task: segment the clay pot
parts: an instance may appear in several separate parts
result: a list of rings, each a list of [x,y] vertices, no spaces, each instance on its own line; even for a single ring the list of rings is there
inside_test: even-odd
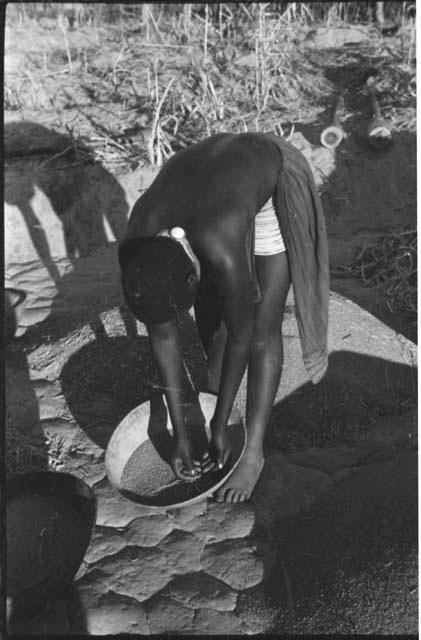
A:
[[[392,135],[390,125],[381,117],[381,113],[379,105],[374,94],[374,89],[373,87],[371,96],[372,102],[372,106],[373,116],[367,127],[367,138],[368,142],[373,149],[380,150],[386,148],[392,144]]]
[[[337,100],[333,114],[333,124],[323,130],[320,137],[321,143],[324,147],[332,150],[339,146],[344,138],[345,134],[340,122],[340,117],[344,107],[343,95],[340,95]]]
[[[370,146],[377,150],[383,149],[389,147],[392,143],[392,135],[389,124],[381,117],[374,116],[370,121],[367,127],[367,139]]]
[[[6,523],[7,545],[7,615],[9,624],[37,615],[50,603],[69,588],[81,564],[91,539],[96,519],[96,500],[93,490],[84,482],[69,474],[57,472],[31,472],[14,474],[7,482]]]

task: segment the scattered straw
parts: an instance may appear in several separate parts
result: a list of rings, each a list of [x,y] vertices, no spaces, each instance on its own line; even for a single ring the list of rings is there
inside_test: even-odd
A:
[[[350,265],[341,268],[359,279],[369,286],[379,288],[385,293],[387,306],[390,311],[403,311],[414,316],[417,312],[417,230],[408,230],[399,233],[395,232],[380,238],[375,245],[366,246],[360,250],[358,254]]]
[[[48,470],[48,457],[44,443],[39,438],[22,433],[12,426],[8,425],[6,431],[6,469],[8,473]]]

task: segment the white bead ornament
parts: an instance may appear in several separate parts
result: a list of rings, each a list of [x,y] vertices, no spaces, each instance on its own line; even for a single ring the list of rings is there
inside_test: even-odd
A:
[[[183,228],[179,227],[175,227],[170,230],[170,235],[175,239],[181,239],[185,237],[185,232]]]

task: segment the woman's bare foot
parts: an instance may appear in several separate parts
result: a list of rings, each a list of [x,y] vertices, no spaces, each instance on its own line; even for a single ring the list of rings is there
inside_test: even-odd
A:
[[[254,450],[246,450],[237,467],[227,481],[216,493],[216,500],[219,502],[235,503],[244,501],[250,498],[256,484],[263,468],[264,462],[263,452]]]

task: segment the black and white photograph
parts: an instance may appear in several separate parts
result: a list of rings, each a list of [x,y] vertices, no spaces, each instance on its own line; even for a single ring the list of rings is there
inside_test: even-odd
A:
[[[3,130],[4,240],[4,432],[2,569],[4,637],[194,636],[351,637],[358,635],[418,637],[417,159],[416,1],[398,2],[7,2],[1,7],[4,35]]]

